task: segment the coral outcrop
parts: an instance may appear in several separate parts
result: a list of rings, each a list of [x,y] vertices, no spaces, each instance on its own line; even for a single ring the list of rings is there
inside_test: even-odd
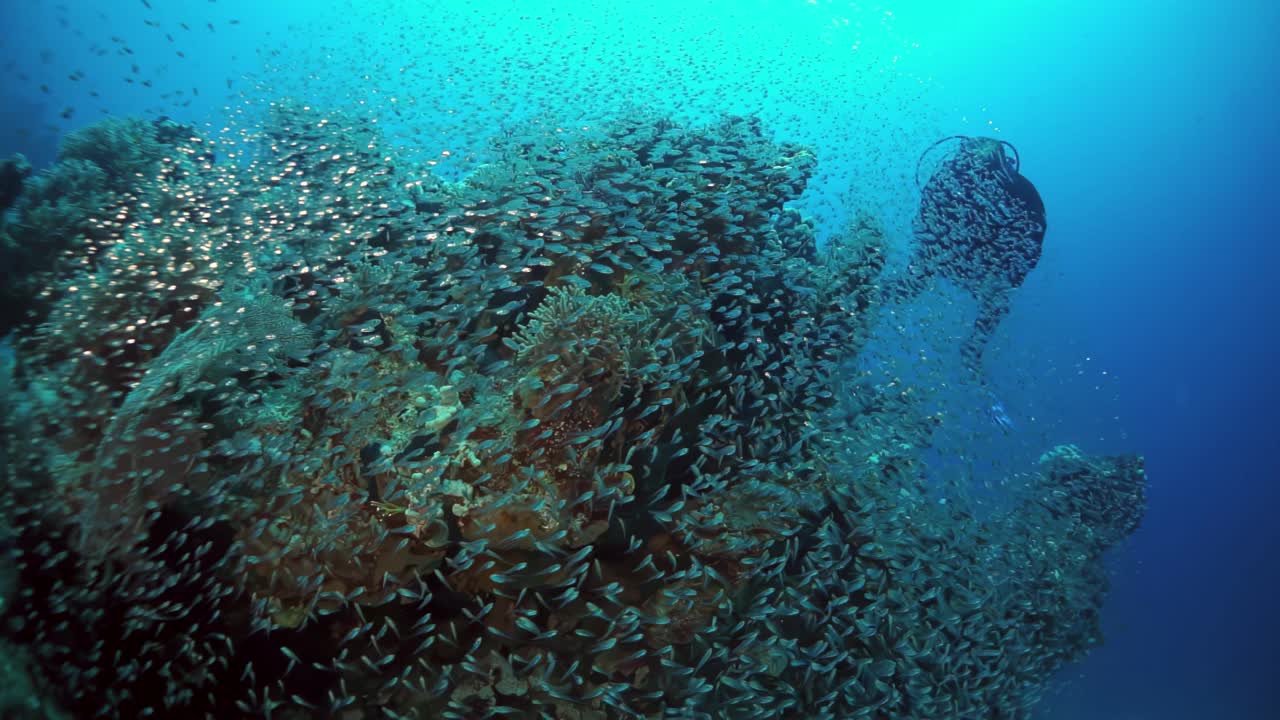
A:
[[[53,226],[40,218],[59,173],[74,175],[76,193],[119,193],[108,177],[151,177],[106,218],[79,208],[67,227],[93,228],[89,241],[61,245],[74,260],[37,273],[46,307],[18,328],[4,415],[3,509],[19,583],[2,628],[76,715],[252,717],[1024,717],[1049,674],[1096,642],[1102,551],[1133,530],[1143,510],[1141,461],[1096,459],[1062,447],[1046,456],[1042,483],[1017,513],[981,519],[939,499],[921,476],[919,456],[939,418],[922,415],[909,396],[846,379],[841,368],[865,343],[876,312],[884,233],[868,215],[819,248],[813,227],[792,206],[818,162],[806,147],[772,142],[756,119],[731,117],[698,128],[644,115],[573,129],[538,123],[500,138],[488,165],[456,184],[387,157],[375,125],[286,103],[275,110],[250,162],[190,133],[149,133],[162,158],[127,156],[148,143],[98,144],[99,157],[76,150],[17,200],[15,227]]]

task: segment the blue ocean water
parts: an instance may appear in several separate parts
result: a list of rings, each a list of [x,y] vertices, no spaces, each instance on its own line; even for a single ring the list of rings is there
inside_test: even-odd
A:
[[[1048,207],[1050,229],[1039,267],[1022,287],[988,354],[989,384],[1014,425],[1011,433],[994,432],[971,390],[948,385],[948,337],[974,310],[943,287],[909,310],[916,323],[885,322],[870,355],[910,376],[968,424],[948,428],[934,471],[996,481],[1053,443],[1074,442],[1096,453],[1139,452],[1146,456],[1150,507],[1141,529],[1111,558],[1112,588],[1102,619],[1108,642],[1062,675],[1041,706],[1042,719],[1267,718],[1280,716],[1280,625],[1273,600],[1280,585],[1276,420],[1280,399],[1280,302],[1271,273],[1278,267],[1276,182],[1280,158],[1280,60],[1272,39],[1280,35],[1280,8],[1264,2],[881,2],[417,3],[301,2],[65,2],[6,7],[0,95],[0,157],[22,151],[38,168],[51,162],[61,135],[107,115],[167,116],[216,131],[230,121],[244,123],[275,97],[297,97],[376,113],[391,136],[459,176],[483,162],[483,141],[511,119],[571,107],[587,116],[616,109],[589,105],[604,98],[706,117],[722,112],[760,115],[778,138],[810,142],[825,161],[802,204],[830,234],[860,206],[878,210],[903,256],[917,194],[910,177],[920,151],[945,134],[993,135],[1014,143]],[[472,64],[476,47],[491,48],[492,66]]]

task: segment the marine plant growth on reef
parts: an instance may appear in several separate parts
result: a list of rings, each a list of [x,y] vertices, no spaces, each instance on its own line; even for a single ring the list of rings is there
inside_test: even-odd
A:
[[[128,121],[83,132],[145,136],[146,142],[95,143],[72,137],[59,163],[22,183],[0,236],[5,263],[20,257],[26,280],[5,296],[22,307],[3,407],[5,539],[18,577],[4,608],[4,636],[30,654],[33,676],[53,702],[84,716],[532,718],[716,717],[855,718],[1025,717],[1051,673],[1099,640],[1098,612],[1106,584],[1099,556],[1135,528],[1145,507],[1139,458],[1091,458],[1068,446],[1047,452],[1035,485],[1010,514],[976,518],[960,503],[940,504],[921,476],[919,454],[936,422],[897,389],[843,383],[839,370],[865,343],[878,306],[884,234],[867,214],[819,248],[813,226],[791,207],[818,162],[805,147],[773,142],[754,118],[731,117],[697,128],[645,115],[574,128],[537,121],[494,142],[492,162],[455,184],[388,156],[376,124],[281,103],[252,147],[219,143],[181,126]]]

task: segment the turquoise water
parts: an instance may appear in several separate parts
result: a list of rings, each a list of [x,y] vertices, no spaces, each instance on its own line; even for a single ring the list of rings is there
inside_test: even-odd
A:
[[[817,159],[804,190],[785,203],[813,221],[817,247],[836,245],[859,212],[878,219],[888,274],[908,264],[919,194],[913,178],[921,151],[948,134],[991,136],[1014,143],[1048,210],[1044,251],[988,345],[981,381],[970,380],[957,350],[978,309],[972,297],[947,281],[859,326],[834,383],[898,384],[914,393],[919,415],[944,414],[920,448],[911,493],[956,492],[941,496],[996,515],[1022,500],[1042,454],[1068,442],[1095,456],[1135,453],[1145,456],[1149,505],[1139,530],[1105,557],[1111,587],[1100,616],[1106,643],[1044,678],[1035,718],[1269,718],[1280,709],[1272,678],[1280,676],[1279,628],[1269,599],[1277,586],[1274,433],[1278,306],[1268,273],[1280,256],[1274,243],[1278,58],[1270,40],[1280,31],[1280,11],[1265,3],[981,3],[685,2],[680,3],[176,2],[39,2],[6,11],[0,108],[0,157],[23,152],[37,171],[51,166],[66,135],[105,118],[167,118],[214,144],[219,183],[271,157],[272,103],[302,104],[348,128],[378,127],[379,151],[361,159],[360,177],[394,166],[397,176],[465,184],[505,161],[492,140],[563,129],[583,135],[641,111],[674,118],[683,128],[711,127],[724,114],[758,118],[763,141],[805,144]],[[461,383],[440,372],[421,381],[442,415],[472,402],[445,389]],[[239,228],[240,238],[266,257],[277,236]],[[882,532],[897,538],[901,518],[889,512]],[[309,246],[307,263],[338,256]],[[992,422],[996,402],[1010,422]],[[271,363],[249,351],[242,361]]]

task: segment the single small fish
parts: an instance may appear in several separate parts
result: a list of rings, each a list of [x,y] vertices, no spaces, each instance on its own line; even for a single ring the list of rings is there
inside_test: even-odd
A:
[[[987,409],[987,416],[990,422],[1002,429],[1006,434],[1016,429],[1016,425],[1002,402],[993,396],[989,397],[990,403]]]

